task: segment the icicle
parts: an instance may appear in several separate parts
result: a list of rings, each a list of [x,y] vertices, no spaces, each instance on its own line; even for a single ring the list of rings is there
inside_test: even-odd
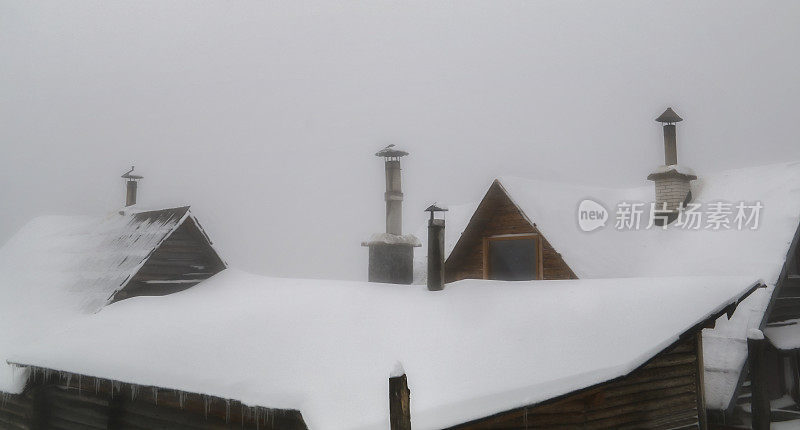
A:
[[[70,387],[72,378],[72,373],[68,373],[67,376],[67,381],[66,383],[67,387]]]
[[[184,409],[185,403],[185,393],[181,391],[178,392],[179,405],[181,409]]]
[[[157,406],[158,403],[158,388],[156,387],[152,387],[154,401]]]
[[[260,409],[256,408],[254,410],[256,426],[256,430],[259,430],[260,425],[259,424],[259,410]]]
[[[81,390],[82,376],[80,375],[78,375],[78,392],[79,398],[81,395]]]
[[[230,419],[230,399],[226,399],[226,424],[229,423]]]
[[[100,382],[99,378],[95,378],[95,394],[98,394],[99,390]]]
[[[208,417],[209,403],[209,399],[207,395],[203,395],[204,407],[204,416],[206,420]]]
[[[132,384],[130,385],[131,393],[131,399],[133,402],[136,398],[138,393],[138,388],[136,385]]]

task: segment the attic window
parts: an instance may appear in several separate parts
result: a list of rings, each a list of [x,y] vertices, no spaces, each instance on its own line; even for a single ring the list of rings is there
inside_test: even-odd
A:
[[[542,270],[541,249],[540,239],[538,235],[503,235],[484,238],[484,279],[516,281],[541,279]]]

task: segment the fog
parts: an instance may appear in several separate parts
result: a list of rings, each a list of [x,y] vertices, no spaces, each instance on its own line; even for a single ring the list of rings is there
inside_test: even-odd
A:
[[[0,5],[0,244],[34,216],[49,214],[105,214],[124,205],[123,173],[134,163],[142,179],[138,201],[150,207],[188,203],[231,266],[276,276],[366,279],[367,254],[359,242],[384,228],[383,162],[373,154],[390,142],[411,153],[403,159],[405,232],[414,232],[425,220],[424,208],[433,201],[456,203],[480,199],[494,176],[507,175],[613,186],[644,186],[646,174],[664,160],[661,130],[654,118],[670,105],[686,120],[678,125],[678,161],[699,173],[800,158],[797,123],[800,113],[800,3],[794,1],[630,2],[466,2],[341,2],[137,1],[25,2],[1,0]]]

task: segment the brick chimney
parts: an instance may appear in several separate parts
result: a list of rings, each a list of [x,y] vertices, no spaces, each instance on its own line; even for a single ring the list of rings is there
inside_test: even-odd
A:
[[[385,168],[386,190],[384,197],[386,208],[386,227],[384,233],[372,235],[370,239],[361,245],[369,247],[369,261],[368,278],[370,282],[378,282],[404,284],[411,284],[413,280],[413,248],[422,245],[414,235],[402,235],[402,206],[403,196],[401,184],[401,175],[400,158],[408,155],[408,153],[397,149],[392,144],[374,154],[385,159]]]
[[[138,181],[144,177],[133,174],[134,166],[131,166],[131,169],[121,176],[124,179],[126,179],[126,207],[131,206],[136,204],[137,200],[137,193]]]
[[[677,156],[676,131],[675,123],[684,120],[670,107],[655,120],[663,124],[665,162],[646,178],[655,182],[656,223],[662,225],[665,218],[667,224],[677,218],[680,206],[690,202],[692,198],[690,182],[698,178],[688,170],[679,166]]]

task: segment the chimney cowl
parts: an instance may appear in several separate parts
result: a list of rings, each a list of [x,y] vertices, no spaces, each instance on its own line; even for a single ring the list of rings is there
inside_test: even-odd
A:
[[[673,124],[684,120],[669,106],[655,121],[668,124]]]

